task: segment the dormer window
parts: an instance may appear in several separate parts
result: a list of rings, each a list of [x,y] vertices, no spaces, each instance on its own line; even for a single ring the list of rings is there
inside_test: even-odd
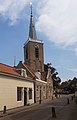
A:
[[[26,70],[22,69],[21,70],[21,75],[25,77],[27,77],[27,75]]]

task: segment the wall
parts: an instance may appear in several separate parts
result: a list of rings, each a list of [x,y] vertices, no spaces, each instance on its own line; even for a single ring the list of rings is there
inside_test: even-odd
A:
[[[44,100],[46,99],[46,82],[44,82],[40,80],[40,82],[37,78],[35,85],[36,83],[36,102],[39,102],[40,98],[42,102]]]
[[[17,107],[24,106],[24,89],[26,86],[27,90],[27,104],[30,103],[30,104],[34,103],[34,86],[33,82],[26,81],[26,78],[25,80],[21,79],[18,79],[13,77],[9,77],[2,75],[0,75],[0,111],[4,109],[3,108],[5,105],[7,109],[9,109]],[[17,87],[22,87],[22,101],[17,101]],[[30,101],[29,98],[28,92],[29,88],[32,88],[32,98]]]
[[[51,70],[52,69],[48,68],[47,81],[47,98],[54,96],[53,95],[53,80],[51,74]]]
[[[34,71],[40,70],[40,72],[44,72],[44,56],[43,52],[44,54],[43,49],[43,43],[42,42],[34,41],[29,41],[24,47],[24,62],[28,65],[34,70],[36,70]],[[39,50],[39,58],[37,59],[36,60],[35,53],[35,46],[38,46]],[[28,52],[28,59],[26,59],[26,48]]]

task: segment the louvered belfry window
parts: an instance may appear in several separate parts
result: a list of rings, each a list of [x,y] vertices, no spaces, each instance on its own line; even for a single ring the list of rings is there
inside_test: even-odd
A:
[[[38,58],[39,58],[39,51],[38,47],[35,47],[35,57]]]

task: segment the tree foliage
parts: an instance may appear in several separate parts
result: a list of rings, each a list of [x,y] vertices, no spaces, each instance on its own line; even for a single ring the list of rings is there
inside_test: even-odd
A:
[[[58,71],[57,73],[56,68],[52,67],[52,64],[51,63],[47,63],[47,68],[50,68],[51,69],[51,73],[53,81],[53,83],[54,87],[58,87],[58,86],[61,81],[61,79],[58,75]]]

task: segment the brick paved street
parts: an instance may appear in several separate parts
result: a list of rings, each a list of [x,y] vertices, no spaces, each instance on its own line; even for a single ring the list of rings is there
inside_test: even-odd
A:
[[[59,120],[76,120],[77,116],[76,112],[77,110],[77,106],[74,101],[75,100],[71,100],[71,96],[69,95],[62,95],[64,96],[60,96],[62,97],[57,99],[51,100],[52,99],[44,101],[42,104],[36,104],[32,106],[24,107],[18,109],[12,110],[7,111],[7,114],[5,116],[1,117],[0,118],[0,120],[56,120],[54,119]],[[55,107],[56,111],[56,115],[57,117],[55,119],[51,117],[52,115],[52,107]],[[67,99],[69,96],[70,104],[67,105]],[[1,113],[0,115],[1,116]]]

